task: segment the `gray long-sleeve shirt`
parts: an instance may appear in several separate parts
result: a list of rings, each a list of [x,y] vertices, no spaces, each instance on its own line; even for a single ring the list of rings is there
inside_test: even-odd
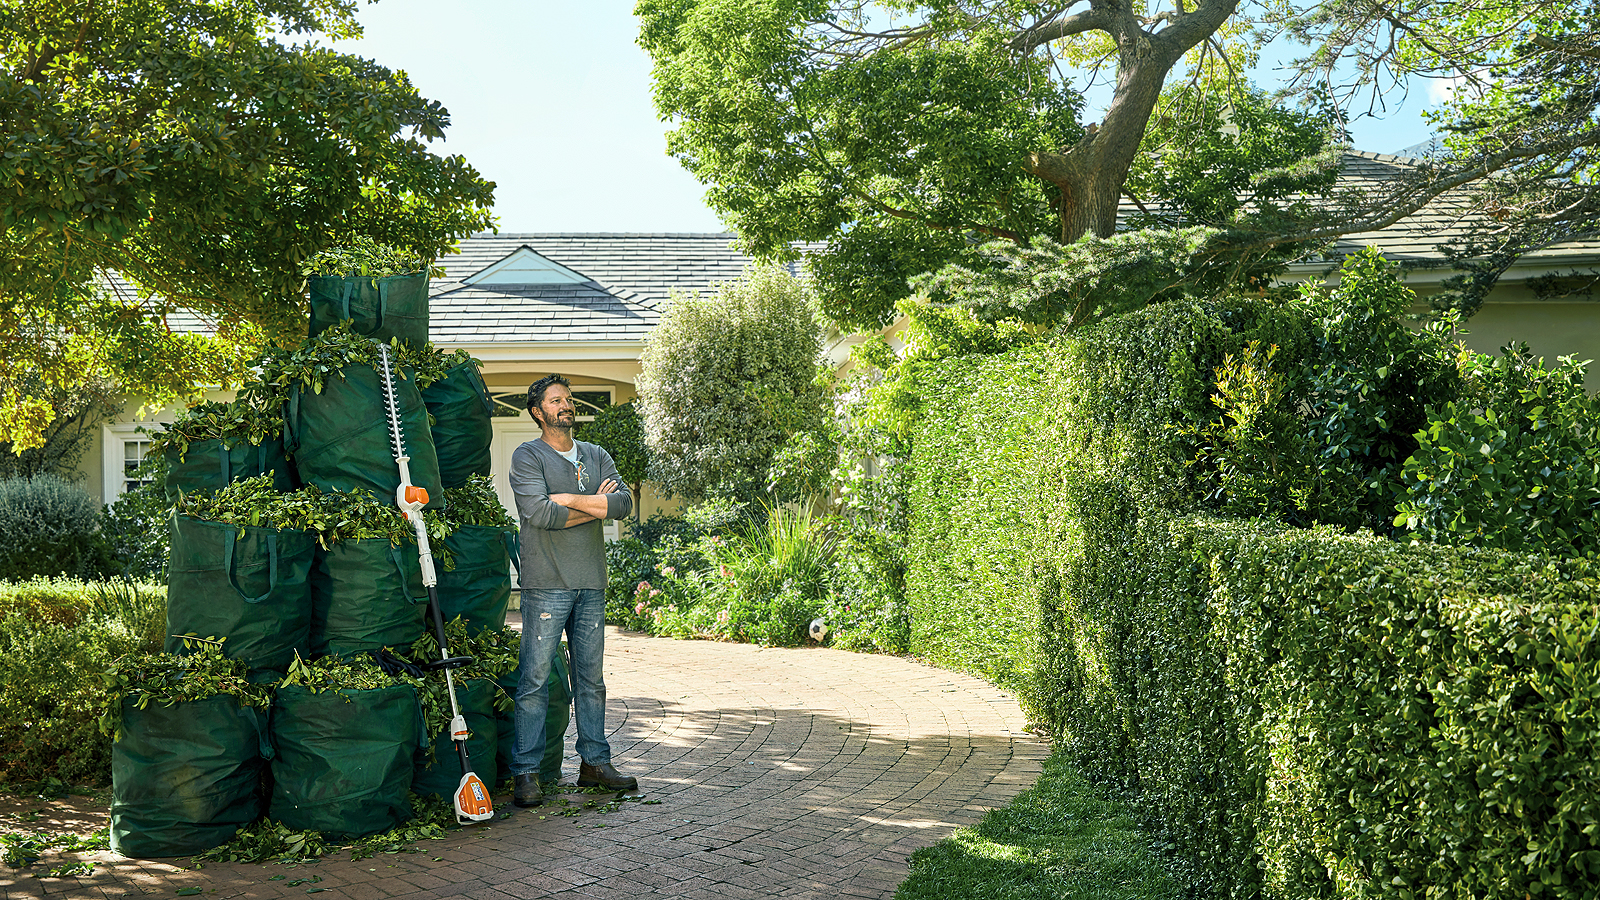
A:
[[[607,572],[602,523],[597,520],[566,528],[570,509],[550,500],[550,493],[596,494],[598,487],[608,479],[618,482],[618,488],[607,496],[607,519],[621,518],[631,514],[632,500],[630,489],[622,483],[609,452],[592,443],[573,441],[586,475],[583,490],[578,487],[577,473],[572,463],[540,438],[523,443],[512,453],[509,480],[515,496],[520,526],[520,584],[522,588],[569,589],[605,589]]]

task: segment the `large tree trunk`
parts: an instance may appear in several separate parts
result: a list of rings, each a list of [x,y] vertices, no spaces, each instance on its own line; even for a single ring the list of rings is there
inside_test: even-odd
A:
[[[1111,104],[1102,122],[1089,127],[1080,142],[1063,152],[1031,152],[1024,162],[1025,170],[1060,189],[1060,240],[1066,244],[1090,233],[1107,238],[1115,232],[1118,204],[1122,189],[1168,73],[1189,49],[1216,31],[1237,6],[1237,0],[1214,0],[1200,5],[1195,11],[1175,15],[1170,26],[1156,34],[1147,33],[1124,0],[1115,13],[1084,21],[1114,36],[1119,46],[1118,77]]]

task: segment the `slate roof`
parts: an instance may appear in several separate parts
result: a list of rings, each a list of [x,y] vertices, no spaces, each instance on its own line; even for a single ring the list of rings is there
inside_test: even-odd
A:
[[[705,292],[716,282],[734,279],[743,273],[752,260],[731,247],[734,234],[603,234],[507,234],[479,234],[461,242],[459,252],[439,260],[447,275],[430,283],[430,337],[437,343],[450,345],[493,342],[638,341],[656,324],[674,289]],[[591,279],[587,283],[522,285],[514,284],[470,284],[465,280],[524,247]]]
[[[1356,252],[1366,246],[1376,247],[1388,259],[1401,263],[1436,263],[1443,260],[1437,246],[1466,235],[1482,214],[1477,211],[1467,190],[1459,189],[1438,197],[1421,210],[1382,230],[1348,234],[1336,240],[1330,255],[1337,257]],[[1376,191],[1401,179],[1423,162],[1419,158],[1352,150],[1345,152],[1338,188]],[[1526,263],[1541,266],[1558,266],[1572,264],[1593,264],[1600,255],[1600,240],[1570,240],[1526,254],[1522,258]]]

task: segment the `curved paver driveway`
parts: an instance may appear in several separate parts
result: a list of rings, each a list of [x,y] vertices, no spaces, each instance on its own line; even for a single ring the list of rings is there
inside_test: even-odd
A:
[[[895,658],[821,649],[763,649],[748,645],[660,639],[610,631],[607,650],[608,720],[618,766],[640,776],[647,802],[625,802],[613,811],[558,816],[559,807],[545,807],[423,844],[423,852],[349,861],[343,853],[306,867],[212,864],[199,871],[102,854],[94,876],[39,880],[32,875],[0,872],[8,897],[172,897],[180,887],[201,887],[207,899],[305,897],[308,888],[327,888],[326,896],[353,898],[619,898],[890,897],[907,872],[907,856],[1006,801],[1037,779],[1047,748],[1029,733],[1014,698],[977,679]],[[576,768],[569,737],[567,776]],[[496,798],[500,809],[513,809],[508,798]]]

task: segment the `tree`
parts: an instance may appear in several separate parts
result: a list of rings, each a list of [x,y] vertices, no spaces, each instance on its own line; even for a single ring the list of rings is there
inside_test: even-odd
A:
[[[844,324],[865,328],[888,322],[909,278],[950,262],[975,240],[1001,239],[1024,244],[1039,236],[1069,244],[1087,233],[1109,238],[1116,228],[1118,205],[1170,70],[1193,49],[1207,50],[1195,73],[1211,78],[1220,70],[1217,32],[1233,13],[1237,0],[1207,0],[1147,18],[1131,0],[1102,1],[1071,15],[1058,3],[941,0],[919,6],[814,0],[640,0],[641,43],[654,59],[657,110],[677,124],[668,149],[709,186],[708,198],[757,256],[782,256],[794,241],[827,242],[810,260],[827,315]],[[1103,120],[1086,128],[1078,122],[1083,97],[1055,70],[1060,42],[1092,32],[1105,38],[1117,70],[1115,96]],[[1275,169],[1299,160],[1300,140],[1276,144],[1296,156],[1258,154],[1249,162]],[[1319,150],[1327,128],[1303,113],[1291,129],[1315,133]],[[1240,90],[1237,104],[1260,103],[1262,95]],[[890,14],[904,9],[918,14],[905,21]]]
[[[719,285],[712,296],[677,295],[647,340],[641,359],[639,405],[650,455],[650,479],[668,492],[691,499],[722,498],[750,501],[765,497],[773,455],[799,433],[823,433],[828,395],[814,377],[821,352],[821,332],[810,291],[801,281],[777,268],[758,268],[740,279]]]
[[[911,277],[972,259],[968,248],[996,238],[1026,247],[1042,236],[1070,246],[1085,236],[1111,237],[1124,196],[1144,208],[1132,227],[1212,226],[1218,230],[1199,259],[1245,281],[1267,273],[1256,262],[1316,248],[1341,235],[1382,229],[1443,198],[1462,213],[1484,210],[1481,238],[1455,250],[1473,276],[1463,286],[1480,298],[1511,259],[1533,247],[1593,231],[1600,179],[1593,177],[1600,73],[1593,0],[1338,0],[1318,4],[1177,0],[1169,11],[1132,0],[1061,2],[994,0],[638,0],[642,45],[654,57],[657,110],[676,125],[668,149],[709,186],[708,198],[756,256],[783,257],[805,241],[826,314],[846,326],[869,327],[888,322]],[[1449,78],[1462,84],[1435,123],[1449,132],[1448,152],[1393,181],[1359,190],[1328,191],[1344,126],[1364,97],[1382,99],[1425,78]],[[1245,85],[1254,45],[1279,33],[1313,48],[1285,93],[1300,109]],[[1114,69],[1111,99],[1101,122],[1080,125],[1081,88],[1105,68]],[[1189,280],[1181,271],[1152,273],[1152,279]],[[1187,58],[1184,84],[1167,84]]]
[[[649,452],[645,439],[642,421],[635,400],[612,405],[598,411],[591,422],[581,423],[575,437],[602,446],[612,457],[620,477],[630,488],[633,498],[633,508],[635,523],[640,519],[640,492],[649,468]]]
[[[162,402],[235,375],[253,347],[301,333],[305,312],[299,263],[323,249],[361,234],[433,258],[464,236],[491,224],[492,186],[460,158],[429,153],[425,142],[442,137],[449,115],[438,103],[421,98],[404,74],[319,45],[316,39],[358,36],[352,3],[336,0],[108,0],[57,4],[34,0],[0,0],[0,328],[0,342],[30,350],[0,358],[0,435],[20,450],[37,442],[53,414],[23,390],[22,377],[35,374],[62,391],[97,377],[112,377],[128,391]],[[165,320],[179,310],[190,310],[217,325],[215,338],[174,335]],[[112,290],[118,272],[137,292]]]

